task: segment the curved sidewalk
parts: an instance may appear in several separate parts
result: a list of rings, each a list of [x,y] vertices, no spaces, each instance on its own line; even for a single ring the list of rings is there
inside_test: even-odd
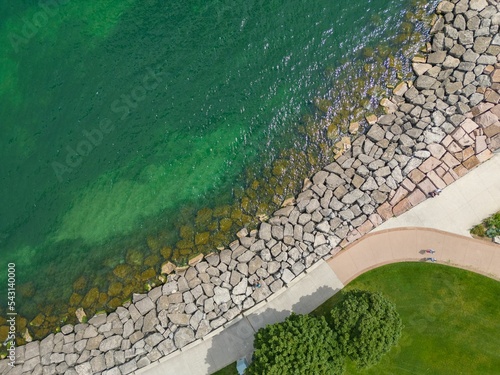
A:
[[[283,319],[291,311],[302,313],[311,311],[335,293],[359,274],[381,265],[396,262],[422,260],[426,255],[418,252],[427,248],[435,248],[434,256],[439,262],[474,271],[500,280],[500,246],[467,237],[468,229],[496,211],[500,210],[500,155],[498,154],[449,186],[436,198],[428,199],[401,216],[389,220],[327,261],[320,261],[275,297],[256,306],[226,326],[219,329],[201,341],[189,345],[180,351],[161,359],[160,363],[140,369],[135,373],[145,375],[210,374],[243,356],[250,357],[253,350],[253,334],[261,327]],[[430,228],[408,228],[409,226]]]
[[[470,238],[429,228],[396,228],[368,234],[326,262],[344,285],[366,271],[386,264],[409,261],[422,261],[431,255],[424,251],[433,248],[436,252],[433,256],[440,263],[469,270],[495,279],[500,280],[500,246],[490,242]]]

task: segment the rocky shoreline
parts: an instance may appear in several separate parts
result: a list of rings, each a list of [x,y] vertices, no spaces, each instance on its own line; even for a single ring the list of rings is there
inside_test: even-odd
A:
[[[275,212],[271,218],[249,233],[245,228],[238,232],[238,240],[222,251],[192,260],[187,268],[177,269],[166,263],[162,271],[168,275],[166,283],[145,294],[135,294],[133,300],[110,314],[98,314],[85,323],[63,326],[60,332],[16,348],[16,366],[9,366],[10,359],[0,360],[0,374],[81,374],[124,375],[146,366],[224,326],[244,311],[259,303],[284,287],[318,260],[333,255],[389,218],[399,215],[427,199],[432,191],[444,188],[490,157],[500,146],[500,3],[492,0],[441,1],[436,10],[437,16],[431,32],[433,36],[425,55],[414,57],[413,66],[416,77],[413,82],[402,82],[394,89],[393,96],[382,101],[386,114],[382,116],[366,116],[366,124],[352,124],[351,130],[354,134],[360,125],[366,125],[367,132],[340,143],[341,151],[335,161],[325,167],[304,184],[304,189],[293,202]],[[250,285],[258,280],[262,284],[258,288]]]

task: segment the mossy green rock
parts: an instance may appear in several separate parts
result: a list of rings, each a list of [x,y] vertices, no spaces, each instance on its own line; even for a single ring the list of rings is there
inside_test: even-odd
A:
[[[43,314],[39,314],[30,322],[30,326],[36,327],[40,327],[44,322],[45,321],[45,317]]]
[[[223,218],[220,222],[220,230],[224,232],[226,232],[230,230],[233,223],[233,222],[231,219],[227,218]],[[239,218],[241,218],[241,211],[239,211],[235,213],[235,211],[233,211],[232,217],[236,219]]]
[[[139,251],[135,249],[132,249],[128,251],[126,257],[126,262],[131,265],[135,265],[137,266],[142,265],[143,259],[143,254]]]
[[[124,279],[132,273],[132,268],[130,265],[126,264],[121,264],[117,266],[116,266],[113,272],[114,275],[119,278]]]
[[[95,287],[91,289],[87,292],[87,293],[83,299],[81,304],[84,309],[88,308],[95,304],[99,299],[99,290]]]
[[[213,213],[211,209],[207,207],[203,208],[204,209],[199,210],[195,219],[196,226],[199,227],[204,227],[208,225],[212,219],[212,213]]]

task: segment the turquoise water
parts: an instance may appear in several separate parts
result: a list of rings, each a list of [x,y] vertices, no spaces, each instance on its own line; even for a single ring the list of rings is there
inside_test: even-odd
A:
[[[403,0],[299,1],[187,1],[177,5],[153,0],[144,2],[117,0],[86,2],[74,0],[42,9],[35,0],[0,6],[0,130],[0,181],[0,222],[1,270],[10,262],[16,262],[19,284],[31,283],[30,299],[20,296],[20,310],[32,317],[39,303],[70,298],[72,282],[83,273],[93,280],[123,261],[129,248],[145,248],[144,234],[155,230],[174,231],[179,214],[188,216],[208,203],[232,204],[236,188],[246,189],[246,171],[270,165],[282,149],[289,147],[306,148],[309,141],[299,131],[298,118],[311,111],[313,97],[326,97],[331,89],[366,75],[366,88],[379,83],[367,73],[359,70],[367,57],[361,53],[364,47],[386,43],[395,56],[402,46],[392,39],[401,32],[405,16],[415,5]],[[6,272],[0,272],[3,289]]]

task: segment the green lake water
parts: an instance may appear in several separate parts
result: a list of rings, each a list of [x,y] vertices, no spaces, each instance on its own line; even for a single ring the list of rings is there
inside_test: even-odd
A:
[[[32,319],[47,304],[55,308],[46,314],[64,313],[75,280],[83,275],[88,279],[84,291],[110,282],[106,275],[127,259],[130,249],[154,256],[145,238],[161,235],[162,246],[174,246],[179,238],[179,222],[194,223],[197,210],[206,206],[233,205],[253,180],[267,180],[262,171],[271,167],[284,149],[306,150],[313,144],[332,142],[323,131],[308,137],[302,119],[308,114],[317,119],[335,115],[335,105],[325,114],[314,108],[314,98],[341,98],[351,81],[361,82],[367,99],[369,87],[383,86],[392,78],[386,57],[379,57],[377,46],[384,43],[386,55],[398,56],[407,70],[406,58],[420,46],[403,48],[407,41],[396,38],[404,32],[422,31],[421,41],[425,39],[426,27],[407,14],[423,1],[391,0],[239,1],[211,0],[178,2],[119,0],[88,1],[70,0],[40,5],[37,1],[1,2],[0,7],[0,284],[0,306],[6,306],[6,268],[9,261],[16,264],[19,312]],[[437,1],[427,2],[424,10],[429,13]],[[315,169],[312,160],[301,171]],[[317,154],[317,163],[329,157]],[[158,270],[161,260],[150,266]],[[238,230],[235,220],[230,230]]]

